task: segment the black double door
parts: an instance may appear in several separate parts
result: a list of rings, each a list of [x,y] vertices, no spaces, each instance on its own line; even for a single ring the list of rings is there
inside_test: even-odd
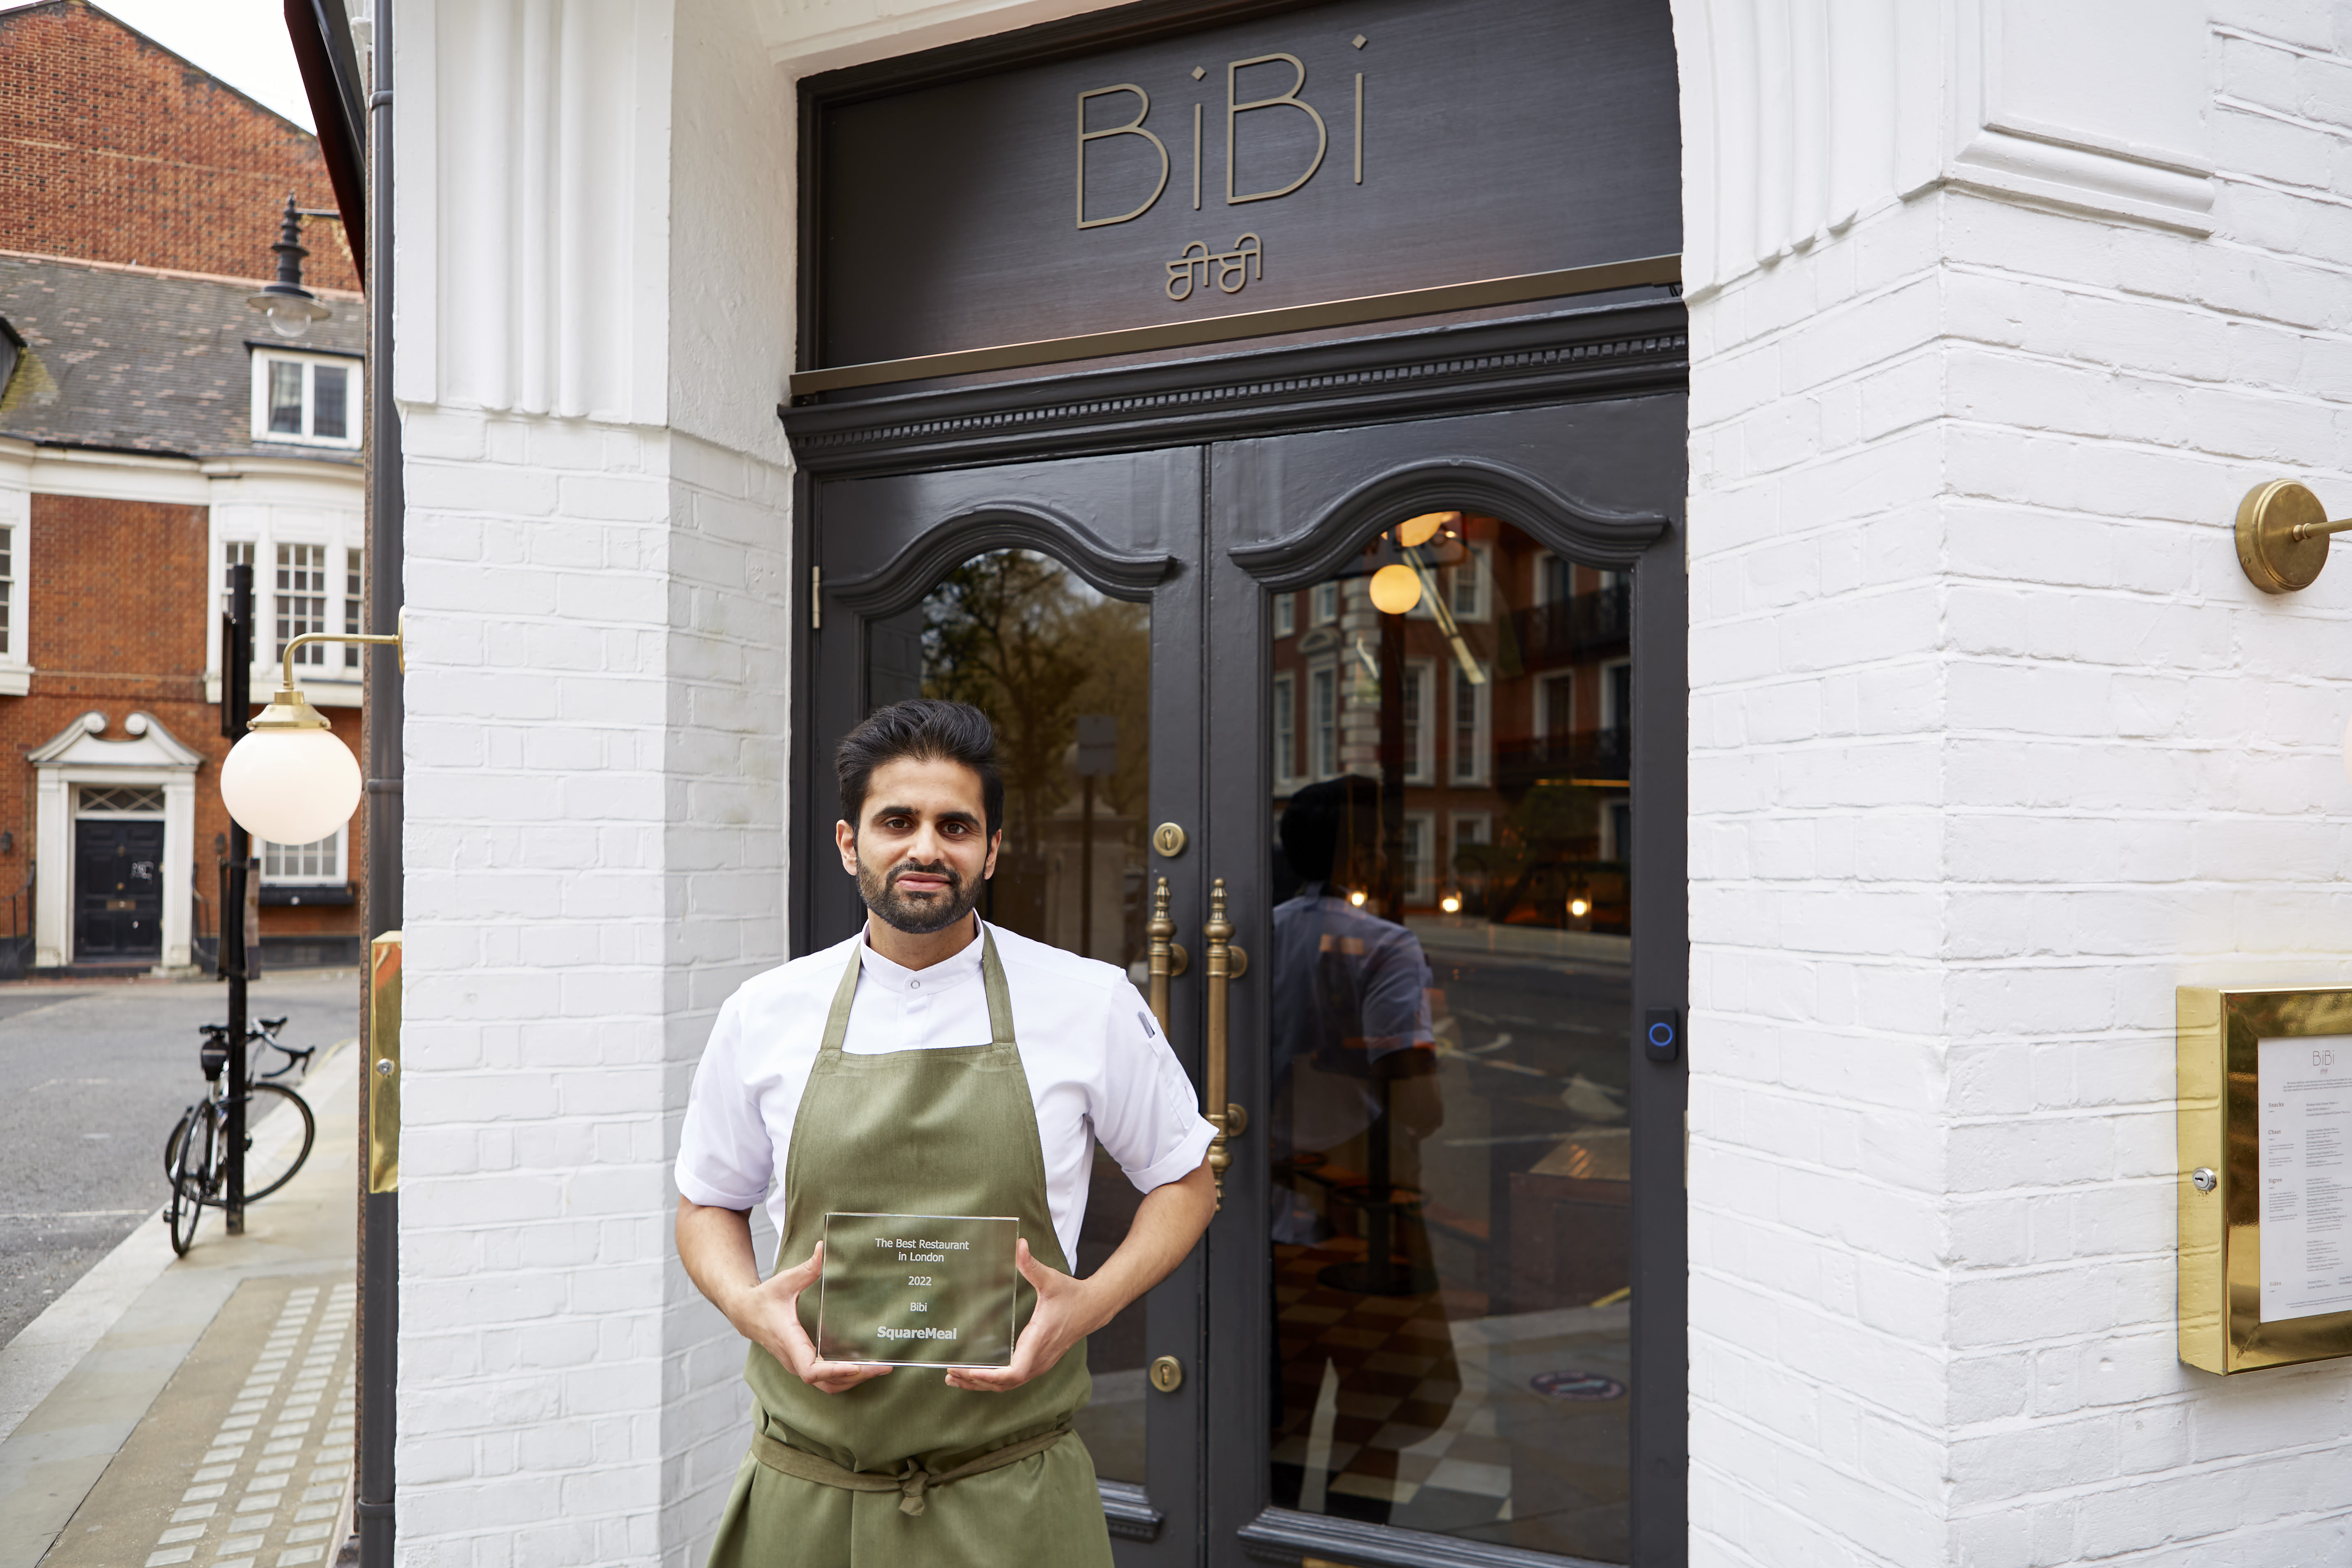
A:
[[[76,962],[128,962],[161,959],[162,881],[164,824],[157,819],[85,817],[75,822]]]
[[[1675,390],[1376,423],[1157,444],[949,466],[936,454],[804,482],[803,516],[822,576],[798,729],[803,864],[832,863],[831,746],[871,707],[918,692],[974,700],[996,720],[1009,783],[1005,847],[985,912],[1008,927],[1127,969],[1144,996],[1160,898],[1189,963],[1167,987],[1168,1034],[1198,1087],[1222,1049],[1234,1128],[1222,1207],[1203,1247],[1090,1346],[1097,1398],[1083,1418],[1121,1563],[1682,1562],[1685,1510],[1684,1063],[1638,1043],[1651,1021],[1678,1021],[1685,988],[1685,406]],[[1095,1268],[1121,1237],[1139,1194],[1099,1151],[1077,1268]],[[851,880],[819,871],[802,881],[796,952],[845,936],[862,915]],[[1227,984],[1227,1037],[1211,1038],[1206,952],[1220,911],[1247,967]]]

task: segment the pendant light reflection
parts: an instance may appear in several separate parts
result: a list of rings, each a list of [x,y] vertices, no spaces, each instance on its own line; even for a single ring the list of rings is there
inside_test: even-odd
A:
[[[1395,528],[1396,543],[1404,548],[1416,548],[1428,542],[1443,529],[1458,527],[1462,515],[1459,511],[1443,511],[1421,514],[1407,520]]]
[[[1410,612],[1420,604],[1423,592],[1419,574],[1412,565],[1392,563],[1380,568],[1372,574],[1369,585],[1369,594],[1374,607],[1384,614],[1402,615]]]

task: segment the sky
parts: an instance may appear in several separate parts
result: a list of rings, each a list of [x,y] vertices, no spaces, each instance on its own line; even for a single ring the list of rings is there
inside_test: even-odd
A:
[[[282,0],[92,0],[93,4],[308,131],[315,129],[285,25]],[[0,0],[0,9],[15,8]]]

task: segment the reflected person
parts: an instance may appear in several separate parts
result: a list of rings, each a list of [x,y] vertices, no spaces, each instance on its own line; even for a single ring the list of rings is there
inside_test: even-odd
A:
[[[1430,968],[1419,942],[1406,928],[1370,912],[1388,870],[1383,850],[1378,782],[1352,774],[1307,786],[1292,796],[1279,824],[1283,854],[1303,886],[1273,911],[1271,1157],[1294,1178],[1274,1191],[1273,1239],[1313,1245],[1330,1236],[1328,1215],[1319,1217],[1307,1190],[1331,1179],[1309,1174],[1345,1166],[1366,1172],[1365,1191],[1341,1194],[1365,1202],[1372,1271],[1379,1274],[1390,1255],[1391,1216],[1410,1225],[1409,1257],[1427,1258],[1416,1206],[1395,1210],[1382,1189],[1413,1173],[1394,1171],[1399,1137],[1407,1144],[1405,1165],[1417,1166],[1409,1150],[1441,1125]]]

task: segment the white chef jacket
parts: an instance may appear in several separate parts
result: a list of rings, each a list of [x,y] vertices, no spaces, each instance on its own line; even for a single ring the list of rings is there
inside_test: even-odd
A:
[[[793,1127],[842,975],[854,955],[862,963],[843,1047],[852,1055],[982,1045],[991,1038],[979,940],[930,968],[908,970],[872,950],[862,929],[856,937],[757,976],[739,988],[720,1011],[693,1080],[675,1174],[681,1195],[698,1205],[744,1211],[764,1201],[780,1237],[785,1230],[784,1175]],[[1051,1218],[1064,1254],[1074,1268],[1097,1140],[1140,1192],[1180,1179],[1199,1166],[1214,1132],[1199,1112],[1197,1094],[1133,984],[1119,969],[990,926],[1005,975],[1018,1046],[1038,1123]]]

